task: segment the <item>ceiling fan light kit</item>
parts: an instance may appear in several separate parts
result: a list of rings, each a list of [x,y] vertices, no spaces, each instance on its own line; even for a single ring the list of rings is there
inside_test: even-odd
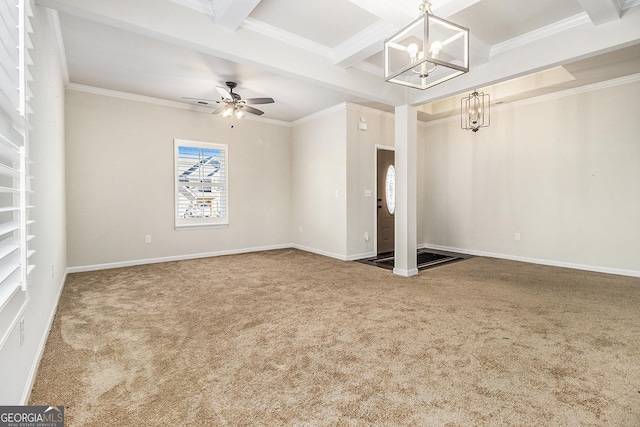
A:
[[[423,90],[463,74],[469,71],[469,29],[432,15],[430,1],[423,0],[420,10],[422,15],[417,19],[384,42],[384,51],[385,81]]]
[[[225,118],[229,118],[235,115],[236,118],[241,119],[248,113],[261,116],[264,112],[249,105],[274,103],[273,98],[258,98],[242,99],[240,95],[232,91],[237,87],[237,82],[225,82],[227,88],[219,87],[215,88],[221,96],[223,100],[208,100],[197,98],[192,98],[184,97],[183,99],[195,100],[198,105],[208,105],[210,101],[221,105],[212,112],[212,114],[221,114]]]

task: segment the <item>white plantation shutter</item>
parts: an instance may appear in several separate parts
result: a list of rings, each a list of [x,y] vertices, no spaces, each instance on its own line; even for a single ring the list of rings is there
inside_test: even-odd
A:
[[[32,64],[29,52],[32,47],[29,36],[32,32],[30,19],[33,15],[30,2],[26,0],[2,0],[0,6],[0,105],[4,111],[8,112],[12,115],[16,110],[23,119],[26,115],[27,98],[31,95],[28,90],[28,82],[32,80],[27,66]]]
[[[3,0],[0,4],[0,310],[16,291],[20,289],[26,291],[33,266],[28,263],[34,251],[29,250],[29,243],[33,237],[29,232],[30,225],[29,212],[32,208],[29,202],[32,178],[28,173],[30,162],[28,158],[28,84],[31,79],[28,70],[31,60],[29,54],[31,47],[29,36],[31,29],[29,20],[32,15],[29,0]]]
[[[227,173],[228,166],[227,145],[174,139],[175,163],[175,228],[194,226],[228,225],[228,196]]]
[[[19,67],[20,61],[20,42],[19,19],[20,11],[17,0],[5,0],[0,3],[0,13],[2,20],[0,24],[0,61],[2,65],[0,71],[0,90],[8,102],[17,110],[19,110],[20,104],[20,71]]]

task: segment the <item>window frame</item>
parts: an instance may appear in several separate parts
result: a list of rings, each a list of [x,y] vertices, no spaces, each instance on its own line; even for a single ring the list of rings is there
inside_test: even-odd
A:
[[[176,230],[185,229],[190,229],[196,227],[227,227],[229,223],[229,159],[228,144],[224,144],[209,142],[180,139],[174,139],[174,169],[173,173],[174,185],[174,225]],[[222,217],[187,218],[181,218],[179,214],[180,192],[181,184],[179,180],[180,171],[179,168],[179,147],[185,147],[216,150],[224,151],[224,160],[223,167],[224,173],[222,186],[224,195],[225,213]]]

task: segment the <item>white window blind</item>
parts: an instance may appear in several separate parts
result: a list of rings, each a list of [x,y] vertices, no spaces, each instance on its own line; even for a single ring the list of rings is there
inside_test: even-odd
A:
[[[176,228],[193,226],[224,225],[228,224],[228,191],[227,174],[228,164],[227,145],[175,139],[174,143],[175,155],[175,222]]]
[[[31,187],[32,178],[29,173],[27,118],[28,84],[31,79],[27,69],[31,62],[29,55],[30,44],[29,35],[31,31],[29,19],[32,15],[29,0],[5,0],[0,3],[0,310],[17,290],[27,290],[30,272],[34,268],[29,262],[34,252],[28,248],[33,236],[28,232],[32,223],[29,218],[29,211],[33,208],[30,203]]]

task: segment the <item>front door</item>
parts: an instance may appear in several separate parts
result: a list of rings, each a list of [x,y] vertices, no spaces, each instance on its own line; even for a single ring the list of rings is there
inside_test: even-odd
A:
[[[395,154],[393,150],[377,149],[377,253],[379,254],[394,251],[395,242],[394,237],[395,225],[394,221],[395,203],[395,173],[394,160]]]

